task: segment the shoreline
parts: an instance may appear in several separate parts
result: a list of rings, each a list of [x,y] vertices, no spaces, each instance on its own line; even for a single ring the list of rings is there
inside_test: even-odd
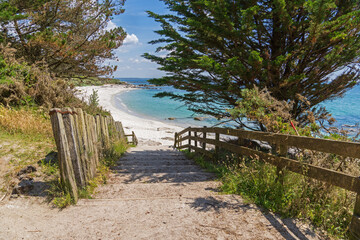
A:
[[[174,133],[182,130],[185,127],[170,124],[148,118],[145,116],[139,116],[135,113],[134,115],[127,109],[121,109],[115,105],[115,96],[120,93],[126,91],[130,91],[138,89],[127,85],[105,85],[101,86],[89,86],[75,87],[78,91],[77,96],[80,98],[84,98],[86,102],[93,90],[98,91],[99,101],[99,105],[111,113],[115,121],[120,121],[123,125],[126,134],[129,134],[134,131],[141,145],[173,145],[174,139]]]
[[[166,118],[157,118],[153,116],[134,111],[129,109],[122,99],[121,96],[124,94],[126,94],[131,91],[143,90],[143,88],[136,88],[134,89],[121,91],[113,95],[112,100],[113,105],[120,110],[129,114],[137,117],[159,122],[177,127],[183,128],[183,129],[188,127],[190,126],[199,127],[203,127],[203,125],[202,124],[190,123],[179,122],[179,120],[184,119],[186,118],[182,118],[174,117],[174,120],[169,120]],[[190,117],[186,119],[193,119],[193,117]],[[170,118],[173,115],[169,115]]]

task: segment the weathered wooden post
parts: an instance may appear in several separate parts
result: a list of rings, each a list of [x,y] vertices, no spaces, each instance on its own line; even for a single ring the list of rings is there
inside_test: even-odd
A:
[[[217,145],[215,145],[215,156],[218,157],[219,155],[219,146]],[[220,134],[219,133],[215,133],[215,140],[218,142],[220,139]]]
[[[245,139],[240,137],[239,136],[237,141],[239,146],[244,146],[245,144]]]
[[[109,133],[106,126],[106,118],[102,116],[100,116],[101,135],[102,137],[102,145],[103,149],[108,149],[110,141],[109,140]]]
[[[96,168],[98,164],[98,156],[99,152],[97,146],[97,144],[94,137],[95,133],[95,125],[92,124],[94,123],[93,121],[94,117],[88,114],[85,114],[86,126],[87,135],[89,144],[89,157],[88,161],[90,165],[90,170],[89,172],[92,177],[94,177],[96,173]]]
[[[122,136],[125,141],[127,141],[127,138],[126,138],[123,126],[121,122],[119,122],[119,126],[121,133]]]
[[[282,144],[278,145],[277,146],[277,151],[281,157],[286,157],[287,155],[288,147],[286,145]],[[279,166],[276,167],[276,172],[277,176],[276,181],[279,181],[282,185],[284,180],[284,175],[283,168]]]
[[[90,180],[89,171],[89,165],[88,161],[89,157],[88,155],[89,151],[89,146],[87,134],[85,124],[84,114],[82,109],[80,108],[76,108],[75,110],[77,114],[74,115],[74,121],[75,121],[78,133],[78,141],[81,164],[82,170],[86,184]]]
[[[88,144],[88,154],[89,158],[88,159],[89,169],[88,173],[91,177],[92,178],[95,176],[96,172],[96,162],[95,158],[98,153],[96,144],[93,140],[92,134],[91,132],[94,128],[91,123],[91,118],[93,118],[92,116],[88,114],[84,114],[86,131],[87,132]]]
[[[194,144],[196,148],[198,145],[198,141],[196,140],[194,140]],[[194,137],[197,138],[197,133],[198,132],[194,131]]]
[[[111,146],[110,145],[110,133],[109,126],[110,118],[107,116],[104,117],[104,122],[105,132],[107,136],[107,142],[108,140],[107,147]]]
[[[95,161],[98,166],[99,163],[99,155],[98,140],[99,142],[97,133],[95,117],[91,116],[89,116],[91,125],[92,126],[91,130],[93,142],[92,143],[93,148],[94,152]]]
[[[178,135],[178,147],[182,146],[182,135]]]
[[[100,115],[96,115],[95,117],[96,125],[96,130],[98,142],[97,144],[98,144],[97,148],[98,148],[100,155],[102,152],[102,140],[101,127],[101,123],[100,119],[101,117]]]
[[[191,152],[191,138],[190,140],[191,136],[191,131],[188,131],[188,138],[189,136],[188,143],[188,151]],[[191,128],[190,126],[189,128]]]
[[[202,147],[205,151],[206,149],[206,141],[205,143],[206,139],[207,131],[206,133],[207,129],[207,128],[208,127],[204,126],[203,131],[203,139],[204,139],[202,143]]]
[[[126,139],[122,125],[122,123],[117,121],[115,123],[115,127],[119,134],[120,139],[122,140],[126,140]]]
[[[177,142],[178,134],[179,133],[175,132],[174,137],[174,148],[177,148]]]
[[[135,136],[135,134],[133,130],[132,133],[132,139],[133,145],[136,145]]]
[[[360,238],[360,194],[358,191],[356,198],[355,207],[354,205],[354,210],[352,218],[349,229],[350,233],[350,239],[353,240],[359,240]]]
[[[71,195],[76,203],[78,199],[78,191],[74,174],[71,158],[70,151],[64,124],[62,114],[60,109],[50,109],[51,122],[54,136],[58,151],[58,157],[60,172],[60,178],[62,183],[66,189]]]
[[[138,140],[134,132],[135,145],[137,146],[138,144]]]
[[[78,144],[78,134],[76,124],[75,125],[73,114],[76,114],[69,108],[65,108],[61,111],[65,114],[63,114],[63,119],[66,133],[69,146],[70,154],[72,162],[75,177],[77,185],[80,186],[85,186],[86,184],[82,170],[81,160],[80,156],[80,152]]]

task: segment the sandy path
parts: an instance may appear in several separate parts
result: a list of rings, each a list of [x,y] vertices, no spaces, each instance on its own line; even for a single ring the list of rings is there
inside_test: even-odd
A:
[[[212,181],[213,175],[205,172],[186,158],[180,153],[165,146],[140,146],[130,150],[114,169],[108,184],[100,187],[94,199],[80,200],[78,204],[61,211],[54,209],[50,209],[47,205],[35,203],[30,199],[23,198],[11,201],[0,206],[0,239],[171,239],[320,239],[305,225],[296,224],[291,220],[282,220],[271,214],[266,214],[259,210],[256,206],[245,204],[239,196],[217,194],[217,189],[219,182]]]

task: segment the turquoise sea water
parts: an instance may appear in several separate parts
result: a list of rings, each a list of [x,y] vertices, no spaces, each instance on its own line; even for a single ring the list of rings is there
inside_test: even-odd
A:
[[[196,121],[192,118],[199,116],[190,111],[180,102],[167,98],[153,98],[155,94],[164,90],[178,91],[170,87],[164,87],[166,88],[150,89],[140,89],[121,93],[115,97],[116,105],[123,108],[126,106],[128,110],[136,114],[152,119],[165,121],[179,125],[186,126],[212,126],[219,123],[216,119],[209,117],[202,121]],[[354,125],[360,121],[360,86],[357,86],[346,93],[344,97],[322,103],[337,121],[336,126],[340,126],[345,124],[350,125]],[[139,78],[122,78],[121,81],[125,81],[129,83],[137,85],[142,84],[147,84],[147,79]],[[171,117],[176,119],[172,121],[167,119]]]
[[[186,108],[181,102],[175,101],[169,98],[157,98],[153,97],[155,94],[164,90],[177,91],[169,87],[161,87],[163,88],[149,89],[138,89],[120,93],[115,98],[115,103],[120,109],[125,107],[131,112],[144,117],[176,124],[186,127],[189,126],[212,126],[219,122],[211,117],[207,117],[202,121],[198,121],[194,120],[194,117],[206,117],[194,113]],[[147,84],[146,79],[126,79],[122,78],[121,81],[125,81],[132,84],[138,85],[143,84]],[[175,120],[170,120],[167,118],[175,118]]]

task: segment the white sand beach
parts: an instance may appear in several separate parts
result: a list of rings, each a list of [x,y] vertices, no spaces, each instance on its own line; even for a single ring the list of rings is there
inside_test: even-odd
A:
[[[178,126],[138,116],[133,115],[125,109],[120,109],[115,106],[115,95],[121,92],[134,90],[137,88],[132,88],[127,85],[106,85],[102,86],[93,86],[77,87],[77,90],[79,90],[78,96],[87,100],[90,95],[94,89],[98,91],[99,100],[99,104],[106,110],[110,111],[115,121],[119,121],[122,122],[126,135],[134,131],[139,141],[139,144],[146,145],[172,145],[174,141],[174,133],[182,130],[183,127]]]

